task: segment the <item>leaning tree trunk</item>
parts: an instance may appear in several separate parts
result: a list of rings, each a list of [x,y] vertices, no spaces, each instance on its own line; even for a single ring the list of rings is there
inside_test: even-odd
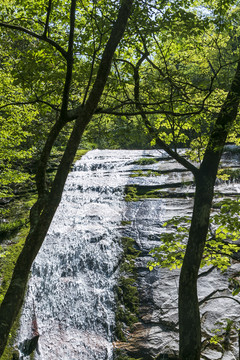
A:
[[[115,51],[124,33],[128,19],[130,15],[133,0],[122,0],[117,20],[113,26],[111,34],[102,56],[98,71],[97,76],[89,96],[76,121],[70,138],[55,177],[51,191],[48,196],[46,205],[41,209],[41,213],[38,218],[34,220],[22,251],[16,263],[10,284],[0,308],[0,358],[2,355],[6,345],[9,333],[22,305],[25,291],[31,266],[43,242],[56,210],[59,204],[65,182],[83,133],[87,125],[90,121],[96,109],[99,102],[109,74],[112,60]]]
[[[208,230],[210,214],[214,192],[214,186],[218,168],[223,148],[232,125],[237,115],[238,108],[240,97],[240,61],[239,63],[229,93],[221,109],[210,137],[208,145],[200,168],[195,174],[196,186],[193,212],[188,243],[181,271],[179,286],[179,328],[180,340],[179,351],[181,360],[199,360],[201,351],[201,329],[197,289],[197,278],[206,240]]]

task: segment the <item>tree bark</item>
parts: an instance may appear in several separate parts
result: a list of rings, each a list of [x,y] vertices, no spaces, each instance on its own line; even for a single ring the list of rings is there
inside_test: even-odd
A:
[[[106,83],[110,70],[112,59],[115,51],[124,33],[131,10],[133,0],[122,0],[117,19],[112,29],[110,37],[105,47],[99,67],[96,79],[85,105],[79,113],[77,118],[65,151],[57,171],[52,187],[51,191],[48,195],[47,200],[40,213],[38,219],[34,219],[28,236],[22,251],[16,263],[10,284],[0,308],[0,358],[2,355],[6,345],[9,333],[22,305],[29,274],[31,266],[43,242],[57,208],[60,202],[65,182],[83,133],[87,125],[90,121],[97,107]]]
[[[196,360],[200,359],[201,345],[201,329],[197,290],[197,282],[198,274],[208,230],[210,211],[213,197],[214,181],[206,175],[199,174],[196,178],[196,186],[194,206],[192,219],[188,243],[184,259],[180,277],[179,288],[179,318],[180,352],[180,359],[189,360]]]
[[[214,192],[214,186],[218,168],[224,146],[231,127],[237,115],[240,97],[240,62],[239,62],[229,93],[221,109],[210,137],[208,145],[201,165],[198,172],[195,175],[196,184],[193,213],[189,235],[188,243],[181,271],[179,285],[179,330],[180,340],[179,351],[181,360],[200,360],[201,346],[201,328],[197,289],[197,279],[208,231],[210,214]]]

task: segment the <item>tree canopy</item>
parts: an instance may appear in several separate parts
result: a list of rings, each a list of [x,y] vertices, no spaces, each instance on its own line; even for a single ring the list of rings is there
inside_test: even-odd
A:
[[[239,1],[193,1],[189,0],[165,1],[60,0],[22,1],[13,0],[0,2],[0,90],[0,108],[1,142],[0,148],[1,188],[2,196],[11,196],[15,185],[27,180],[32,181],[34,173],[38,199],[30,211],[30,231],[15,267],[10,285],[0,308],[0,336],[3,340],[0,347],[2,353],[11,327],[21,306],[30,267],[42,243],[60,200],[66,178],[77,150],[80,144],[90,148],[96,146],[126,147],[155,146],[161,148],[194,174],[196,186],[194,209],[189,229],[182,227],[183,237],[189,236],[181,272],[179,308],[180,324],[180,358],[186,360],[200,359],[200,326],[196,287],[198,271],[202,261],[208,262],[204,249],[214,248],[217,240],[207,238],[215,182],[224,145],[228,141],[239,144],[239,122],[238,107],[240,96],[239,19]],[[52,183],[48,182],[47,169],[50,155],[56,146],[62,149],[63,155]],[[188,148],[187,157],[183,157],[178,151],[179,146]],[[223,235],[226,231],[221,228],[216,234],[224,240]],[[169,239],[164,243],[169,248]]]

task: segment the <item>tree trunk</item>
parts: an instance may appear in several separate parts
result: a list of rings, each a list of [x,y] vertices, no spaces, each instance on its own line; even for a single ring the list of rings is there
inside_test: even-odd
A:
[[[201,329],[197,289],[197,279],[206,240],[208,230],[210,214],[214,192],[214,185],[221,156],[228,134],[237,115],[240,96],[240,61],[239,63],[232,84],[227,97],[221,109],[210,137],[209,141],[200,169],[195,174],[196,186],[193,212],[187,247],[181,271],[179,286],[179,330],[180,340],[179,351],[181,360],[200,360],[201,346]]]
[[[201,342],[201,330],[197,291],[197,283],[198,273],[201,261],[208,229],[210,213],[213,195],[214,181],[216,179],[210,179],[206,176],[198,176],[196,180],[196,187],[194,207],[188,243],[180,276],[179,291],[179,315],[180,349],[180,359],[189,360],[200,360]]]
[[[39,218],[34,220],[22,251],[16,263],[10,284],[0,308],[0,358],[2,355],[6,345],[9,333],[22,305],[29,274],[32,263],[36,256],[43,242],[61,198],[65,182],[83,133],[88,124],[93,116],[99,102],[109,74],[112,60],[114,53],[124,33],[129,16],[130,16],[133,0],[122,0],[117,19],[113,26],[111,34],[102,56],[96,79],[85,105],[81,110],[76,121],[65,151],[57,171],[50,194],[48,195],[47,202],[43,208]]]

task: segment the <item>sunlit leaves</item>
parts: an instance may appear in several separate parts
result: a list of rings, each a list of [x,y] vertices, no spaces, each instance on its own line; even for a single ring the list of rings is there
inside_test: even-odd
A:
[[[133,70],[143,53],[148,53],[148,57],[142,62],[139,72],[140,83],[139,88],[139,96],[141,105],[153,127],[159,131],[159,138],[168,145],[177,146],[186,146],[190,148],[189,156],[194,160],[200,161],[205,150],[211,130],[229,88],[239,54],[238,41],[232,30],[226,25],[221,33],[216,26],[214,11],[219,12],[218,3],[206,4],[207,8],[200,2],[163,2],[151,1],[148,8],[154,7],[153,15],[149,13],[148,29],[138,24],[138,20],[134,19],[137,25],[131,35],[135,43],[125,51],[118,51],[116,64],[119,74],[119,83],[121,91],[117,91],[115,104],[134,101],[134,87]],[[228,16],[233,10],[228,1],[227,7]],[[125,104],[124,110],[131,113],[132,107]],[[234,32],[239,32],[239,25],[235,21]],[[156,143],[153,138],[152,144]]]
[[[166,267],[172,270],[177,268],[181,268],[183,259],[185,253],[186,245],[180,241],[176,241],[173,233],[166,233],[161,236],[162,245],[150,251],[150,253],[154,259],[153,261],[149,262],[148,266],[150,271],[155,267],[158,266],[162,267]],[[177,239],[182,240],[182,235],[179,235]]]
[[[13,85],[13,79],[5,74],[1,74],[4,75],[1,79],[0,84],[0,109],[0,170],[1,196],[4,196],[5,192],[9,194],[9,185],[15,183],[20,183],[27,180],[29,178],[29,174],[25,173],[20,164],[30,158],[35,150],[32,146],[33,146],[31,126],[38,116],[38,111],[32,106],[20,105],[25,99],[22,89]]]
[[[224,271],[229,267],[233,254],[239,251],[240,247],[236,242],[240,237],[240,220],[239,216],[240,210],[240,201],[238,200],[227,199],[218,203],[219,210],[212,215],[211,220],[211,225],[206,244],[201,264],[201,267],[208,265],[214,266]],[[150,251],[153,260],[149,262],[148,266],[150,270],[157,266],[173,269],[181,267],[185,253],[189,230],[190,218],[186,217],[175,217],[163,225],[167,230],[160,235],[162,245]]]

